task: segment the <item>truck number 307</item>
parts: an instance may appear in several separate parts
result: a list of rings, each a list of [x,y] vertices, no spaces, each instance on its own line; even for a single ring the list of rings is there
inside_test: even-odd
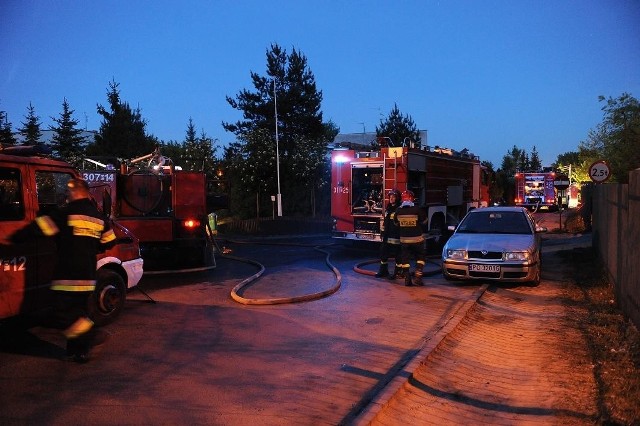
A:
[[[26,257],[22,256],[20,257],[16,257],[8,259],[0,259],[1,271],[4,272],[15,272],[22,271],[26,270]]]

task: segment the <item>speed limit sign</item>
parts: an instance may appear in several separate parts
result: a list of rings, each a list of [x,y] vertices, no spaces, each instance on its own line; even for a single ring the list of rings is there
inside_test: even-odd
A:
[[[608,164],[603,160],[598,160],[591,165],[589,169],[589,175],[592,181],[596,183],[601,183],[607,180],[610,176],[610,170]]]

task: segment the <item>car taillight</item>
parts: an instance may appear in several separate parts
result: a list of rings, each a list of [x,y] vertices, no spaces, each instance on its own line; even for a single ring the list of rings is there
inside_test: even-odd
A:
[[[182,222],[184,228],[191,229],[198,228],[200,225],[200,221],[198,220],[191,219],[187,219]]]

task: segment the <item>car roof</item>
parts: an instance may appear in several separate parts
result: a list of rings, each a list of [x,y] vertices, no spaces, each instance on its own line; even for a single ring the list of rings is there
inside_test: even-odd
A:
[[[511,206],[490,206],[492,207],[487,207],[474,209],[469,211],[469,213],[480,212],[525,212],[525,208],[523,207]]]

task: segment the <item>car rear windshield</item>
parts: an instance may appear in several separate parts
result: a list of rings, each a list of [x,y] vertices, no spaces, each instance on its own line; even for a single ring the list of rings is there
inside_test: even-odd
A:
[[[480,233],[503,234],[532,234],[532,230],[524,214],[519,212],[484,212],[478,211],[468,215],[460,225],[457,232],[464,233]]]

